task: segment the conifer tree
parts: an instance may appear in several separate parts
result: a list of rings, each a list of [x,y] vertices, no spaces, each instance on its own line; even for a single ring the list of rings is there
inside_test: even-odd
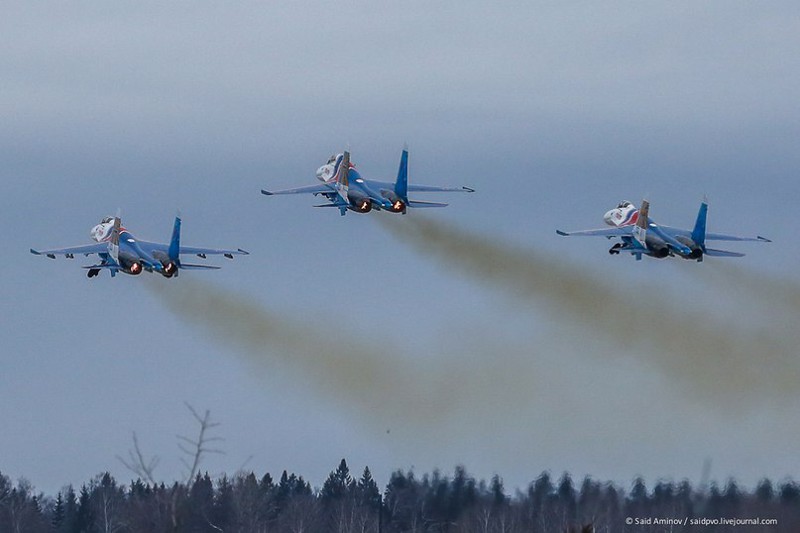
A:
[[[380,507],[381,503],[381,496],[379,488],[373,478],[369,468],[365,467],[364,471],[357,484],[357,488],[360,498],[361,505],[376,509]]]
[[[349,473],[349,469],[345,459],[343,458],[336,470],[332,471],[324,483],[321,491],[321,495],[323,503],[329,503],[333,501],[338,500],[346,496],[352,485],[353,481]]]
[[[51,523],[54,530],[59,531],[61,527],[64,522],[65,516],[65,506],[61,491],[59,491],[55,500],[53,509],[52,514],[52,518]]]
[[[76,533],[95,533],[95,516],[92,509],[91,500],[91,495],[90,491],[84,483],[81,488],[79,497],[75,522],[73,526],[73,531]]]

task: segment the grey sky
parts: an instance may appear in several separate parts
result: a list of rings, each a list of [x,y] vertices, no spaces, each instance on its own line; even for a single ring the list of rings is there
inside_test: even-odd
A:
[[[793,301],[778,303],[774,280],[796,288],[795,264],[800,251],[792,221],[800,195],[798,168],[800,12],[791,2],[547,3],[284,3],[224,5],[177,3],[14,3],[5,7],[0,26],[0,141],[4,262],[1,275],[0,470],[50,492],[108,469],[124,481],[130,476],[114,457],[126,454],[134,430],[146,450],[163,458],[157,474],[167,481],[182,476],[174,436],[194,431],[183,401],[213,412],[227,453],[204,464],[213,475],[245,466],[258,472],[292,469],[318,486],[343,456],[356,471],[368,464],[382,484],[394,468],[451,470],[459,462],[480,478],[499,473],[509,487],[522,486],[544,469],[629,482],[633,475],[697,479],[704,458],[712,457],[714,478],[735,476],[750,485],[761,476],[797,475],[797,397],[767,398],[734,410],[693,397],[676,377],[572,316],[466,275],[458,266],[414,251],[371,217],[312,209],[313,198],[265,198],[258,189],[312,184],[314,171],[330,154],[349,146],[360,172],[376,178],[393,178],[403,143],[409,143],[411,181],[473,186],[477,194],[449,196],[450,208],[424,214],[467,232],[553,256],[602,279],[630,300],[656,299],[681,318],[689,308],[723,327],[740,326],[779,336],[798,318]],[[325,382],[285,347],[268,346],[257,354],[178,316],[151,290],[189,280],[230,292],[264,313],[374,353],[375,363],[410,370],[412,391],[434,377],[447,388],[471,387],[459,406],[432,410],[434,425],[358,405],[358,396],[334,391],[352,382]],[[689,226],[703,195],[709,195],[711,230],[770,236],[774,244],[730,245],[749,254],[732,274],[717,263],[641,262],[607,255],[605,242],[557,238],[553,230],[600,226],[602,213],[621,199],[636,201],[647,195],[656,221]],[[244,247],[253,255],[224,263],[220,272],[184,272],[178,280],[85,277],[80,260],[54,262],[30,255],[27,248],[86,243],[90,227],[120,207],[127,228],[144,239],[167,239],[175,209],[181,209],[186,244]],[[624,322],[626,309],[608,309]]]

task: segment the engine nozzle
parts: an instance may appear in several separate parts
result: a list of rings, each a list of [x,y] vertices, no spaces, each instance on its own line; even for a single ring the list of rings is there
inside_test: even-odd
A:
[[[168,261],[170,262],[162,263],[163,268],[162,268],[161,272],[164,277],[170,278],[174,276],[178,273],[178,268],[177,264],[173,261]]]
[[[670,253],[668,247],[664,246],[665,247],[660,247],[652,249],[652,255],[656,258],[662,259],[668,257]]]
[[[407,205],[403,199],[393,191],[386,190],[382,190],[381,193],[382,197],[389,202],[388,207],[383,207],[388,210],[395,213],[406,213]]]
[[[359,198],[353,202],[353,206],[356,211],[362,213],[366,213],[372,211],[372,205],[371,201],[367,198]]]

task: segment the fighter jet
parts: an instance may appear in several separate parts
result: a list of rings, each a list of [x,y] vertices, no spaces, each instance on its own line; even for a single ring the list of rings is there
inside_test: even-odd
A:
[[[624,201],[604,215],[604,221],[613,228],[568,232],[555,230],[561,236],[604,236],[610,239],[618,237],[621,241],[614,244],[608,252],[613,255],[629,251],[638,261],[645,255],[656,258],[677,257],[702,261],[704,256],[733,257],[744,257],[743,253],[708,248],[705,241],[747,241],[772,242],[763,236],[745,237],[705,232],[708,207],[707,202],[702,201],[693,230],[685,230],[657,224],[649,217],[649,201],[643,200],[641,208],[637,209],[631,202]]]
[[[221,254],[230,259],[236,254],[249,254],[241,249],[232,250],[190,247],[181,246],[180,241],[181,218],[177,215],[175,219],[170,244],[163,244],[137,240],[121,223],[119,214],[114,217],[106,217],[90,231],[90,236],[97,243],[89,245],[47,250],[29,250],[36,255],[44,255],[52,259],[61,254],[71,260],[76,255],[86,255],[97,254],[101,260],[98,264],[82,267],[88,270],[87,274],[89,278],[95,277],[104,269],[110,272],[112,278],[119,272],[137,276],[143,271],[159,273],[168,279],[178,275],[180,269],[220,269],[216,266],[184,263],[180,260],[180,255],[192,254],[204,259],[209,255]]]
[[[264,195],[300,194],[305,193],[324,196],[330,203],[313,207],[337,207],[344,216],[348,209],[360,213],[366,213],[374,209],[405,214],[408,207],[420,208],[427,207],[444,207],[449,204],[408,199],[408,192],[475,192],[470,187],[446,187],[415,185],[408,185],[408,152],[405,148],[402,153],[397,178],[394,183],[363,179],[351,162],[349,152],[331,156],[326,163],[317,170],[316,175],[321,184],[276,191],[261,190]]]

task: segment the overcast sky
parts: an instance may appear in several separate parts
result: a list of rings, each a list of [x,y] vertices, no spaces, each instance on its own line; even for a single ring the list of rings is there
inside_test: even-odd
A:
[[[794,2],[493,3],[463,2],[372,2],[168,3],[11,3],[0,21],[0,138],[3,245],[0,337],[0,472],[52,494],[66,483],[80,484],[107,469],[124,482],[133,477],[115,457],[127,454],[134,430],[145,453],[162,457],[155,476],[168,482],[183,477],[176,437],[196,430],[184,403],[212,412],[225,454],[207,457],[203,467],[213,475],[245,468],[258,473],[293,470],[318,487],[343,456],[357,473],[367,465],[381,484],[398,468],[427,472],[463,464],[478,478],[501,474],[508,488],[523,487],[544,469],[629,483],[634,476],[698,480],[704,459],[712,458],[712,478],[753,485],[761,476],[797,478],[798,394],[779,379],[800,377],[795,328],[800,310],[796,229],[800,120],[800,10]],[[27,249],[86,244],[90,227],[121,207],[126,228],[142,239],[167,240],[176,209],[182,213],[184,244],[244,248],[252,252],[212,272],[183,272],[179,278],[84,276],[90,258],[54,261],[31,255]],[[603,213],[621,200],[647,196],[654,220],[690,228],[702,197],[710,199],[709,230],[771,237],[773,244],[733,243],[727,247],[749,254],[739,261],[641,261],[607,254],[608,241],[558,238],[554,230],[601,227]],[[475,187],[477,193],[448,195],[448,209],[410,212],[405,218],[384,213],[338,215],[311,197],[264,197],[258,190],[313,184],[315,168],[346,147],[364,176],[393,180],[403,144],[408,142],[410,182]],[[465,241],[496,246],[497,272],[483,275],[469,268],[482,249],[460,258],[436,251],[444,244],[398,237],[421,218],[450,228]],[[552,259],[556,281],[573,278],[591,303],[525,286],[503,254],[521,250]],[[703,358],[704,337],[737,338],[748,359]],[[671,356],[671,339],[698,339],[696,351]],[[588,307],[619,318],[613,327],[581,310]],[[650,326],[629,318],[652,309]],[[647,333],[664,322],[666,335]],[[242,334],[242,315],[253,327]]]

